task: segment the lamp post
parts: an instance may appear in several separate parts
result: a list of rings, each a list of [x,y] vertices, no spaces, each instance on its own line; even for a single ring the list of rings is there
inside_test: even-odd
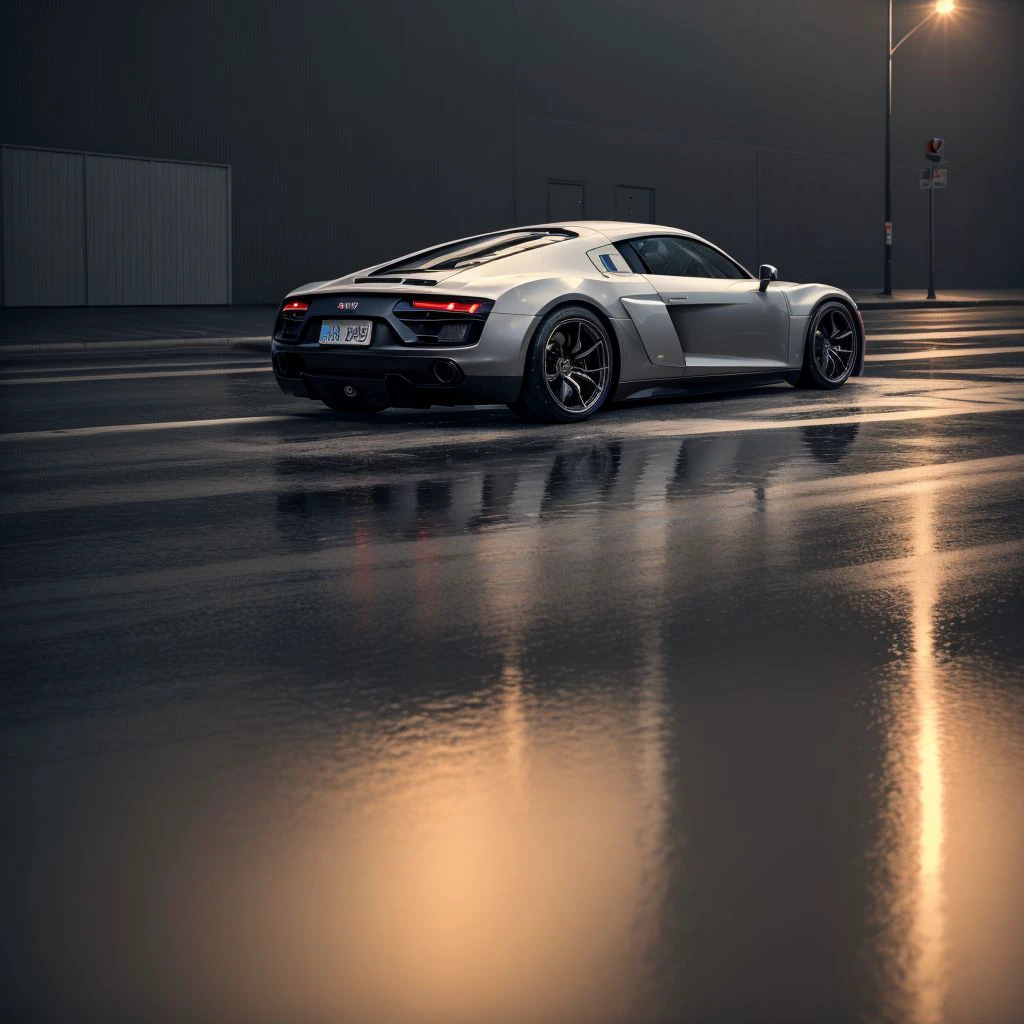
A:
[[[884,295],[889,296],[893,295],[892,262],[892,180],[891,157],[891,121],[893,108],[892,95],[892,72],[893,58],[898,49],[925,24],[938,15],[947,16],[955,10],[955,0],[936,0],[933,10],[898,41],[893,46],[893,0],[888,0],[888,31],[886,81],[885,150],[885,226],[884,249]]]

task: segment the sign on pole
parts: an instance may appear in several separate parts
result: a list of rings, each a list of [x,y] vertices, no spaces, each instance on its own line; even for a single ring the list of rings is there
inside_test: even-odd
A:
[[[935,202],[934,191],[948,188],[948,170],[946,166],[936,166],[941,162],[945,143],[941,138],[932,138],[926,144],[926,158],[934,165],[921,171],[919,179],[919,189],[928,191],[929,219],[929,246],[928,299],[933,301],[936,297],[935,282],[935,233],[934,212]]]

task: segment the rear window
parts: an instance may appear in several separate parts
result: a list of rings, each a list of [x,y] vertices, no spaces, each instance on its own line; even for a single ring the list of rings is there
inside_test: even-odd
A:
[[[575,237],[574,232],[557,230],[520,230],[478,236],[465,240],[440,246],[411,258],[405,259],[374,271],[374,276],[395,273],[456,270],[462,269]]]

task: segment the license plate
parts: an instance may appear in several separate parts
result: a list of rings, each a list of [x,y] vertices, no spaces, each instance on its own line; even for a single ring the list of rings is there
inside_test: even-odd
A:
[[[322,322],[320,330],[319,341],[320,345],[352,345],[367,346],[371,343],[372,321],[349,320],[326,320]]]

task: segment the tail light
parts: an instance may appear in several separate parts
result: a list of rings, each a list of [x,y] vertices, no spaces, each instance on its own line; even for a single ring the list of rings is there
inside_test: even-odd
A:
[[[277,321],[275,325],[274,337],[280,341],[293,342],[298,340],[309,310],[309,302],[302,300],[288,300],[283,304]]]
[[[485,304],[481,302],[439,301],[414,300],[411,304],[413,309],[428,311],[470,314],[477,314]]]
[[[473,345],[480,337],[487,317],[494,305],[493,301],[478,299],[458,299],[432,296],[428,298],[411,297],[398,302],[394,308],[395,317],[416,334],[416,342],[434,345]]]

